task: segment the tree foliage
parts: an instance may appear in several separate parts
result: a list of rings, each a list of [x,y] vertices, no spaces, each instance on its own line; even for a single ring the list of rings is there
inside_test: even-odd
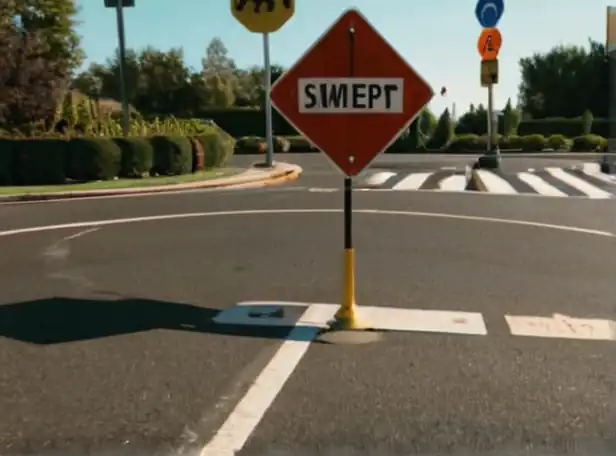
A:
[[[0,26],[6,39],[0,44],[0,59],[6,63],[0,69],[0,122],[20,123],[50,111],[49,104],[57,104],[71,74],[72,88],[96,99],[121,100],[119,51],[103,62],[95,62],[75,76],[71,71],[80,66],[84,56],[79,46],[79,38],[75,32],[76,0],[0,0]],[[191,68],[186,64],[182,49],[159,50],[152,48],[126,50],[124,73],[128,101],[133,108],[145,115],[173,115],[177,117],[197,117],[206,110],[214,108],[243,107],[263,107],[265,102],[265,72],[263,67],[239,68],[220,38],[214,38],[205,46],[200,68]],[[508,135],[516,131],[522,118],[573,117],[588,119],[608,117],[609,66],[602,44],[590,41],[588,46],[558,46],[543,54],[538,53],[520,60],[521,83],[519,87],[518,106],[514,107],[509,99],[504,111],[502,130]],[[486,111],[482,105],[472,107],[455,122],[456,132],[462,134],[486,130]],[[453,120],[444,114],[438,124],[431,112],[425,111],[417,128],[418,135],[423,137],[437,131],[445,143],[451,135]],[[272,64],[271,83],[283,74],[285,68]]]
[[[69,63],[61,59],[51,60],[47,58],[50,48],[46,43],[44,36],[39,33],[20,30],[14,26],[7,26],[0,30],[0,124],[11,127],[18,127],[45,119],[52,119],[56,110],[58,97],[64,87],[64,82],[68,75]]]
[[[519,89],[519,105],[527,118],[565,117],[569,118],[582,116],[585,110],[591,111],[595,117],[608,117],[609,66],[604,45],[590,40],[588,48],[580,46],[556,46],[545,54],[536,53],[531,56],[520,59],[521,81]]]

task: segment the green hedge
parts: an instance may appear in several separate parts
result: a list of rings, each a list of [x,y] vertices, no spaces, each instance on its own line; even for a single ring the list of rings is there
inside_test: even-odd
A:
[[[552,135],[548,137],[538,134],[522,136],[513,136],[505,137],[501,135],[496,136],[497,143],[504,154],[510,151],[515,153],[524,152],[528,153],[541,152],[546,149],[561,150],[575,152],[600,152],[607,151],[607,140],[600,136],[591,134],[570,139],[562,135]],[[432,152],[455,153],[479,153],[486,150],[488,141],[487,135],[464,134],[457,136],[445,147],[437,151],[422,149],[412,146],[416,144],[408,137],[401,137],[390,146],[385,153],[427,153]],[[286,137],[275,137],[275,152],[310,153],[319,151],[308,140],[299,136]],[[264,154],[267,149],[265,137],[250,136],[237,139],[235,150],[235,154]],[[279,145],[286,143],[291,144],[288,149]]]
[[[538,134],[531,134],[533,135],[504,137],[501,135],[497,135],[496,139],[501,151],[505,153],[509,150],[513,152],[541,152],[546,149],[561,150],[575,152],[606,152],[608,143],[606,139],[598,135],[591,134],[577,137],[570,139],[562,135],[552,135],[548,137]],[[470,134],[457,136],[443,151],[449,153],[457,153],[480,152],[486,150],[487,146],[487,136],[481,136]]]
[[[50,185],[122,178],[135,178],[159,175],[177,175],[224,166],[233,153],[235,142],[229,135],[214,132],[192,137],[174,136],[132,137],[125,138],[83,137],[67,139],[0,139],[0,185]]]
[[[212,120],[219,126],[236,138],[255,136],[265,137],[265,118],[263,110],[256,108],[229,108],[207,110],[200,112],[197,117]],[[517,135],[524,136],[538,134],[548,137],[555,135],[562,135],[568,138],[576,137],[584,134],[584,119],[580,117],[571,119],[563,118],[552,118],[533,120],[521,120],[517,130]],[[273,130],[276,136],[291,137],[297,137],[299,134],[277,111],[273,110]],[[590,133],[605,137],[616,135],[616,121],[611,122],[607,119],[599,118],[593,118]],[[499,121],[499,132],[503,133],[504,123]],[[479,134],[486,132],[473,132]]]

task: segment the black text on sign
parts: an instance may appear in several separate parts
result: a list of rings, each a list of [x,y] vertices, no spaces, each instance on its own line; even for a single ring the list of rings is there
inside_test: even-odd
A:
[[[403,113],[403,91],[404,87],[402,78],[307,78],[298,80],[299,112],[309,114],[343,113],[348,114]]]

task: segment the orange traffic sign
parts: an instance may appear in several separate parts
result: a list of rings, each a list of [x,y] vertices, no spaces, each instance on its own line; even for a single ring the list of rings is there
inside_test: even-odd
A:
[[[483,61],[484,60],[492,60],[497,58],[502,44],[502,36],[500,32],[497,28],[484,28],[479,37],[477,44],[478,51]]]

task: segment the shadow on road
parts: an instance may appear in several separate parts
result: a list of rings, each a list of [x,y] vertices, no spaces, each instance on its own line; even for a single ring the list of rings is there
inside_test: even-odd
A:
[[[289,327],[270,328],[236,325],[216,325],[212,320],[221,310],[180,303],[143,299],[96,300],[55,297],[47,299],[0,305],[0,336],[34,344],[45,345],[88,340],[120,335],[124,335],[160,329],[273,339],[284,339],[293,328]]]

